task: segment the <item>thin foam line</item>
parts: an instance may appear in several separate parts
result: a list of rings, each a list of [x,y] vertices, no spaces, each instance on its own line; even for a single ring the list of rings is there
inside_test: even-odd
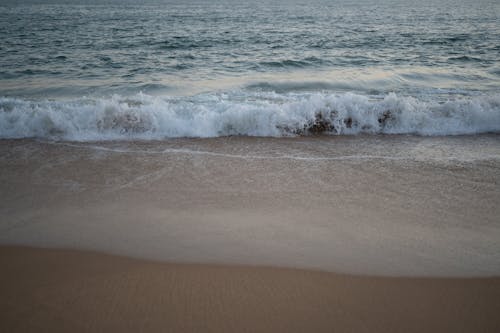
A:
[[[83,149],[89,149],[114,153],[131,154],[148,154],[152,155],[173,154],[201,155],[239,159],[260,160],[286,160],[309,161],[332,161],[355,160],[402,160],[425,161],[449,161],[468,162],[486,160],[496,160],[500,159],[500,155],[491,155],[480,158],[466,159],[462,159],[455,157],[427,157],[423,159],[404,157],[377,155],[361,155],[325,156],[315,157],[286,155],[276,156],[250,155],[220,153],[208,151],[184,149],[169,148],[159,151],[126,149],[118,148],[111,148],[93,145],[81,145],[68,143],[54,142],[47,142],[51,144],[60,145]]]

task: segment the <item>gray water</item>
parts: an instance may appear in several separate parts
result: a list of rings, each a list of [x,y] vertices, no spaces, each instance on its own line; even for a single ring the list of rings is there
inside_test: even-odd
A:
[[[30,2],[5,2],[0,9],[0,138],[37,137],[78,140],[156,138],[187,136],[204,137],[227,135],[281,136],[323,132],[331,134],[384,133],[406,133],[426,135],[470,134],[500,131],[500,2],[487,0],[435,1],[381,0],[354,1],[231,1],[157,2],[110,1],[97,3],[76,1],[71,4],[45,4],[41,1]]]

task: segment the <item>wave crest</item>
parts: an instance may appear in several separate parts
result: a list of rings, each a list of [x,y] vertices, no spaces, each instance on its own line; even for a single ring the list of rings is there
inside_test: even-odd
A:
[[[81,141],[135,139],[158,139],[180,137],[211,137],[236,135],[251,136],[283,136],[317,134],[351,135],[360,133],[386,134],[450,135],[500,132],[500,95],[472,97],[443,102],[399,96],[393,93],[381,97],[360,95],[351,93],[337,94],[312,93],[306,94],[279,94],[271,92],[246,92],[241,91],[222,94],[205,94],[192,97],[164,98],[141,94],[127,98],[119,96],[98,99],[82,98],[70,101],[33,101],[10,98],[0,98],[0,138],[25,138],[32,137]]]

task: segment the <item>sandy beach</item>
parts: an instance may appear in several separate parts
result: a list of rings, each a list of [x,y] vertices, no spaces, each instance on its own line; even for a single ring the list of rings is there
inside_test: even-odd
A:
[[[252,138],[179,139],[162,141],[98,142],[56,142],[32,140],[0,140],[0,216],[0,280],[0,331],[13,332],[122,332],[126,331],[217,332],[496,332],[500,330],[500,245],[500,189],[500,137],[495,134],[469,137],[360,136],[352,137]]]
[[[2,246],[0,250],[0,264],[2,271],[0,278],[0,329],[5,332],[166,332],[418,332],[498,332],[500,325],[498,310],[500,306],[500,278],[453,279],[391,278],[351,276],[314,271],[260,267],[161,263],[86,252]]]
[[[500,135],[466,137],[359,136],[355,137],[253,138],[235,137],[208,139],[181,139],[161,141],[99,142],[80,143],[27,140],[4,140],[0,142],[0,198],[0,244],[24,245],[88,250],[170,262],[260,265],[324,270],[339,273],[391,276],[500,276],[500,186]]]

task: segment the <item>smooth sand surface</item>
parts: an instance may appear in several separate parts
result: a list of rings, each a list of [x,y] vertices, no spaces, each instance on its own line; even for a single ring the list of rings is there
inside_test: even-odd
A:
[[[183,139],[142,142],[42,142],[34,140],[0,140],[0,244],[80,249],[172,262],[262,265],[311,269],[353,274],[405,276],[500,276],[500,134],[457,137],[374,136],[332,137]]]
[[[256,267],[161,263],[87,252],[0,246],[0,332],[304,332],[500,332],[500,278],[474,278],[470,279],[361,277],[303,270]]]

